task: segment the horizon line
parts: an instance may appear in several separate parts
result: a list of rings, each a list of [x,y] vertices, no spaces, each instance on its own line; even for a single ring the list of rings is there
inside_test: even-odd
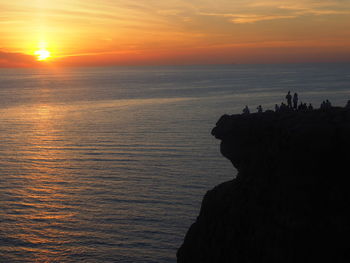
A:
[[[125,67],[129,67],[127,68],[134,67],[182,67],[205,66],[240,66],[245,65],[249,66],[260,65],[295,65],[302,64],[300,65],[315,64],[350,64],[350,60],[346,61],[307,61],[285,62],[256,62],[252,63],[246,62],[218,63],[215,62],[211,63],[152,63],[146,64],[138,63],[140,64],[135,63],[131,64],[123,64],[97,65],[93,65],[89,64],[85,65],[61,65],[49,62],[50,61],[41,62],[36,65],[26,66],[1,66],[0,64],[0,69],[40,69],[47,68],[45,69],[54,68],[102,68]]]

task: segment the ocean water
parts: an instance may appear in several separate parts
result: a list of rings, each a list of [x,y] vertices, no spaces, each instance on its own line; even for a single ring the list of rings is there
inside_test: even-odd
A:
[[[220,155],[219,142],[209,134],[220,116],[225,113],[240,113],[246,104],[254,111],[260,103],[266,109],[273,109],[273,105],[282,101],[287,91],[298,92],[301,101],[310,102],[317,106],[325,99],[329,99],[334,105],[344,106],[350,97],[350,64],[296,64],[292,65],[236,65],[222,66],[78,68],[56,69],[0,69],[0,262],[176,262],[176,249],[182,244],[185,233],[198,214],[203,195],[217,184],[234,178],[236,172],[228,160]]]

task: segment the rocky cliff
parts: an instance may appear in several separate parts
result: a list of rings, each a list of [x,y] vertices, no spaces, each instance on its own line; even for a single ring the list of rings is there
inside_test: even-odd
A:
[[[205,195],[198,218],[188,231],[183,244],[177,253],[178,263],[213,262],[217,263],[232,262],[250,262],[254,263],[265,262],[273,263],[306,262],[317,262],[321,260],[331,262],[350,262],[350,205],[350,176],[349,172],[350,162],[350,109],[333,108],[326,110],[317,110],[306,112],[291,112],[279,113],[269,112],[258,114],[222,116],[211,133],[221,141],[221,153],[232,162],[239,172],[237,178],[216,187]]]

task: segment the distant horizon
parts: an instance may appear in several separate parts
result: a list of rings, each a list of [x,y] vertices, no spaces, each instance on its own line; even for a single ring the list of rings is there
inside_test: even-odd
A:
[[[321,64],[319,65],[326,64],[350,64],[350,60],[346,60],[344,61],[313,61],[279,62],[256,62],[248,63],[250,62],[234,63],[235,62],[229,63],[221,63],[217,62],[209,63],[189,63],[191,62],[180,64],[182,63],[173,64],[169,63],[155,64],[111,64],[104,65],[104,64],[99,65],[99,64],[93,65],[95,64],[79,65],[81,64],[73,65],[59,65],[59,63],[41,62],[34,65],[28,66],[4,66],[0,64],[0,69],[34,69],[67,68],[110,68],[117,67],[126,68],[149,67],[190,67],[195,66],[193,67],[199,66],[197,67],[206,66],[241,66],[248,65],[246,66],[252,65],[250,66],[259,65],[299,65],[297,64],[303,65],[310,64],[314,65]]]

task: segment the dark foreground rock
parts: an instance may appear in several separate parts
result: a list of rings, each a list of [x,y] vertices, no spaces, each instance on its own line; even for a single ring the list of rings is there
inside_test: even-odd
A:
[[[339,108],[333,108],[326,111],[317,110],[308,112],[274,113],[270,112],[259,114],[222,116],[211,133],[221,141],[221,153],[229,159],[238,170],[237,178],[216,187],[205,195],[199,215],[195,223],[191,226],[177,255],[179,263],[212,262],[218,263],[231,262],[246,263],[273,262],[285,263],[294,262],[350,262],[350,173],[350,110]]]

